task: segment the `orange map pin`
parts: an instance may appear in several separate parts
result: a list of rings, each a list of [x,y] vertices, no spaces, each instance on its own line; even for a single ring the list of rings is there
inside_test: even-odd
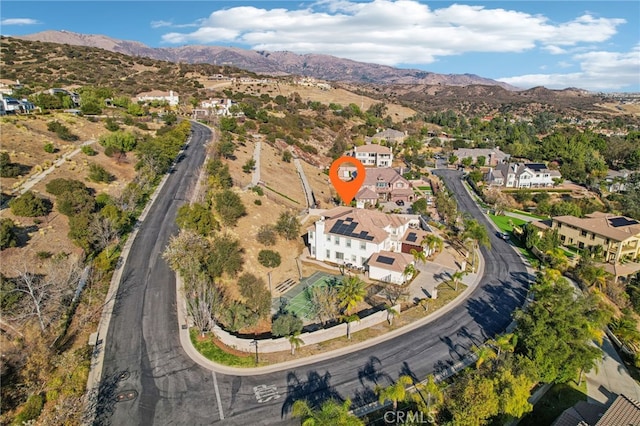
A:
[[[349,205],[362,186],[365,178],[365,169],[361,162],[353,157],[344,156],[335,160],[332,164],[329,171],[329,176],[332,183],[339,195],[346,205]],[[344,181],[339,178],[339,167],[344,163],[351,163],[355,165],[357,171],[354,177],[349,181]]]

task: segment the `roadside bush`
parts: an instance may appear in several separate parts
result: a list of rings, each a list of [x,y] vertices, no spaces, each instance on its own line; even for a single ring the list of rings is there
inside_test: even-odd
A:
[[[114,176],[101,166],[97,164],[93,163],[89,165],[89,173],[88,175],[89,179],[95,182],[103,182],[108,183],[114,180],[115,178]]]
[[[84,145],[81,149],[81,152],[88,156],[93,156],[97,155],[97,151],[95,151],[92,147],[88,145]]]
[[[264,266],[269,268],[278,267],[281,263],[281,258],[280,254],[276,251],[270,250],[261,250],[258,255],[258,260],[260,264]]]
[[[290,336],[295,334],[300,333],[303,327],[303,321],[294,314],[286,312],[286,313],[278,315],[273,321],[272,324],[272,334],[277,337]]]
[[[47,215],[51,210],[51,202],[47,199],[38,197],[30,191],[29,191],[21,196],[10,201],[9,205],[13,214],[23,217],[34,217]]]
[[[50,153],[54,153],[56,150],[55,146],[51,143],[46,143],[43,148],[45,152]]]
[[[228,189],[217,193],[214,197],[214,203],[216,211],[219,213],[221,221],[224,225],[232,226],[236,224],[238,219],[246,214],[246,210],[239,196],[234,192]]]
[[[58,178],[52,180],[46,184],[46,191],[51,194],[57,196],[65,192],[79,190],[83,190],[88,192],[88,188],[83,182],[76,180],[70,179]]]
[[[201,235],[206,236],[210,235],[213,231],[218,229],[219,227],[210,209],[204,205],[199,203],[195,203],[192,205],[185,204],[178,209],[176,218],[176,222],[181,229],[187,229],[192,230]]]
[[[39,417],[44,405],[44,400],[42,396],[38,394],[34,394],[29,397],[20,412],[15,418],[12,425],[20,426],[38,418]]]
[[[0,219],[0,250],[4,250],[4,249],[17,246],[18,241],[17,240],[15,223],[11,219],[7,218],[2,218],[4,219]]]
[[[269,225],[262,225],[259,229],[256,238],[258,242],[266,246],[271,246],[276,243],[277,235],[275,230],[273,226]]]

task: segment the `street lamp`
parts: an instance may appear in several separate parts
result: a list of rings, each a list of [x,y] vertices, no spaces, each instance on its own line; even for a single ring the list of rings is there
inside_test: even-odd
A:
[[[252,346],[255,345],[255,362],[257,366],[259,361],[258,354],[258,341],[255,339],[253,339],[250,343]]]

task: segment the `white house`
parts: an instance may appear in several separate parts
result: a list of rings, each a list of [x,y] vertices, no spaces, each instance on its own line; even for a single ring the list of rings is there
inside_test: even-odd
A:
[[[166,101],[170,106],[174,106],[178,105],[179,101],[179,94],[171,90],[168,92],[157,90],[152,90],[154,91],[140,93],[136,96],[137,100],[142,102],[159,101]]]
[[[382,251],[371,256],[368,263],[369,278],[388,283],[399,284],[404,284],[410,276],[405,275],[404,271],[407,266],[415,263],[412,255],[400,252],[396,252]]]
[[[318,260],[340,265],[350,264],[356,267],[367,269],[372,279],[398,284],[404,283],[407,278],[403,273],[407,265],[413,263],[413,256],[409,254],[410,248],[421,244],[418,219],[382,213],[376,210],[366,210],[348,207],[338,207],[324,212],[320,219],[307,229],[308,244],[311,257]]]
[[[513,163],[505,163],[498,165],[487,173],[485,179],[489,185],[498,186],[504,186],[510,188],[529,188],[552,187],[554,184],[554,179],[561,178],[560,171],[548,169],[546,165],[539,163],[527,163],[523,164]]]
[[[477,163],[479,157],[485,157],[485,166],[495,166],[507,162],[511,156],[501,151],[499,147],[494,148],[460,148],[453,151],[453,154],[458,158],[458,162],[462,161],[463,159],[471,157],[473,164]]]
[[[393,159],[393,155],[391,149],[384,146],[374,144],[370,144],[357,147],[355,147],[351,156],[355,157],[358,160],[365,166],[374,167],[391,167]]]

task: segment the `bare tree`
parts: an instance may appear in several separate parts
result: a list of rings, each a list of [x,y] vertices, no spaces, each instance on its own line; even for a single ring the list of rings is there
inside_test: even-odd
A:
[[[106,248],[119,237],[119,231],[115,222],[112,218],[96,215],[89,227],[89,231],[94,238],[95,245],[97,250],[100,251]]]
[[[216,322],[216,319],[220,312],[223,305],[224,294],[220,289],[208,280],[204,274],[200,274],[193,282],[184,284],[183,291],[185,292],[187,307],[187,312],[193,321],[194,325],[199,329],[201,336],[212,329]]]
[[[77,258],[64,258],[56,257],[46,264],[45,275],[32,273],[27,267],[26,262],[16,269],[15,286],[9,292],[16,292],[22,294],[19,304],[8,316],[18,322],[35,317],[42,332],[45,332],[52,323],[59,318],[67,305],[63,300],[72,296],[74,287],[80,279],[82,271],[81,265]]]
[[[171,238],[163,254],[163,257],[174,271],[179,272],[187,283],[195,282],[202,269],[202,264],[209,250],[209,245],[206,239],[202,236],[190,230],[182,230],[178,235]]]
[[[333,286],[328,285],[323,287],[317,286],[310,288],[308,292],[308,297],[315,315],[316,319],[324,325],[328,321],[337,319],[340,313],[338,293],[337,289]]]
[[[407,298],[409,294],[408,288],[401,286],[393,284],[388,284],[383,288],[383,293],[389,302],[391,306],[395,306],[398,302]]]

